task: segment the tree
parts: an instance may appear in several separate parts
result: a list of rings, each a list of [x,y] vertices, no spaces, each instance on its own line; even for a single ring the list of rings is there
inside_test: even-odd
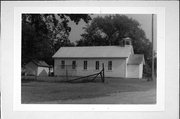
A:
[[[27,63],[29,60],[34,59],[43,60],[50,64],[52,64],[53,63],[52,56],[61,46],[74,46],[74,44],[70,42],[68,38],[71,28],[67,25],[70,20],[75,22],[77,25],[81,19],[85,21],[87,23],[91,18],[89,15],[85,14],[22,14],[22,64]]]
[[[92,20],[91,24],[89,24],[85,27],[84,28],[85,33],[84,33],[81,35],[82,37],[83,38],[78,41],[77,42],[77,46],[96,46],[103,45],[101,46],[108,45],[121,45],[119,44],[125,37],[129,37],[132,39],[132,43],[134,50],[135,53],[138,54],[144,54],[145,59],[146,63],[144,73],[148,76],[150,76],[151,72],[152,58],[152,44],[146,37],[145,33],[141,28],[140,24],[135,20],[124,15],[107,15],[109,16],[101,17],[97,17]]]

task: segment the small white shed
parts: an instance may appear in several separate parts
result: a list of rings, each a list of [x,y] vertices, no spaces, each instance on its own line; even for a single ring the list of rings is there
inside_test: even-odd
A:
[[[144,59],[144,55],[138,54],[131,54],[128,60],[127,67],[127,78],[142,78],[143,74],[143,66],[145,63]]]
[[[49,74],[49,65],[44,61],[33,60],[29,62],[24,66],[25,71],[25,75],[40,76],[48,76]]]

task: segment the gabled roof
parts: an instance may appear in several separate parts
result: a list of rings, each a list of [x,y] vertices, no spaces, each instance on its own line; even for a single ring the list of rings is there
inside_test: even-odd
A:
[[[38,66],[45,67],[49,67],[49,66],[45,61],[33,60],[31,61]]]
[[[145,64],[144,57],[144,55],[140,54],[134,54],[130,55],[130,56],[128,60],[128,64],[131,65],[137,65],[142,63]]]
[[[124,58],[129,57],[130,54],[133,53],[133,49],[132,46],[120,47],[122,46],[92,46],[88,47],[61,47],[53,56],[53,58]]]

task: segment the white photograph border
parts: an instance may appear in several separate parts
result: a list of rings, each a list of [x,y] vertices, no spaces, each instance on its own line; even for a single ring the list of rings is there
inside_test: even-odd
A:
[[[161,7],[107,7],[16,7],[14,10],[14,57],[14,64],[16,64],[16,66],[14,66],[14,77],[13,81],[14,85],[13,100],[13,110],[16,111],[162,111],[164,110],[165,102],[165,8]],[[24,13],[81,13],[108,14],[156,14],[157,16],[157,71],[157,94],[156,98],[157,102],[156,104],[114,104],[113,105],[109,104],[52,104],[21,104],[21,49],[21,14]]]

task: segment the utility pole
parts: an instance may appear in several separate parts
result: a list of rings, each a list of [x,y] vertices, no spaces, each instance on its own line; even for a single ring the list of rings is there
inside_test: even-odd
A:
[[[152,80],[154,80],[154,14],[152,14]]]

